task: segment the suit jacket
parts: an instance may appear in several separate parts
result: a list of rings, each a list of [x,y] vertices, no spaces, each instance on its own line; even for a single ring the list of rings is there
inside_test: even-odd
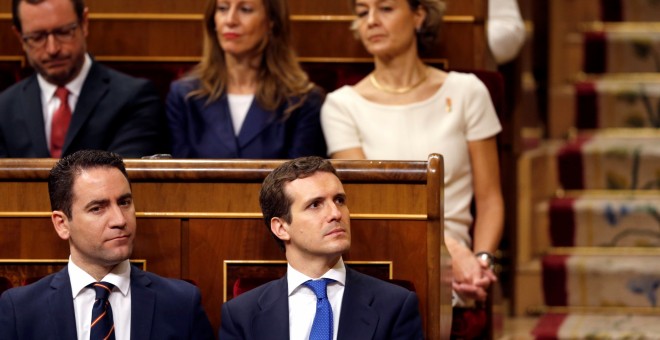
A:
[[[131,273],[131,339],[214,339],[214,331],[201,305],[199,290],[190,284],[180,280],[162,278],[154,274],[142,271],[132,266]],[[48,276],[32,284],[7,290],[0,297],[0,339],[22,340],[43,339],[62,340],[77,339],[77,335],[71,286],[67,267],[62,270]]]
[[[319,87],[311,91],[303,104],[292,112],[287,120],[282,119],[288,104],[283,104],[274,112],[263,109],[255,100],[251,105],[238,136],[234,132],[227,95],[223,94],[218,100],[207,104],[207,98],[197,98],[187,96],[191,91],[198,88],[199,81],[191,79],[182,79],[172,83],[166,102],[166,109],[172,141],[172,156],[182,158],[230,158],[285,159],[314,155],[326,157],[326,147],[320,121],[320,111],[324,98],[323,91]]]
[[[337,340],[370,339],[376,340],[393,339],[423,339],[422,325],[416,294],[403,288],[381,280],[362,274],[347,267],[346,280],[340,315]],[[287,281],[286,276],[247,292],[223,304],[219,340],[238,339],[247,340],[268,339],[273,340],[280,339],[289,340],[289,321]]]
[[[82,149],[97,149],[115,152],[126,158],[138,158],[143,156],[169,152],[169,143],[164,109],[155,88],[149,81],[131,77],[108,68],[93,61],[90,70],[84,82],[80,95],[73,113],[63,148],[63,156]],[[40,88],[35,74],[0,93],[0,157],[25,158],[51,158],[46,138]]]

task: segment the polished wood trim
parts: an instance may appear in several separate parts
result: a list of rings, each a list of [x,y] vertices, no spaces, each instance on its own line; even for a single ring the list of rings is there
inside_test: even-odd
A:
[[[125,163],[131,180],[135,182],[143,181],[201,181],[212,180],[254,182],[260,183],[270,171],[282,163],[282,160],[243,160],[239,162],[235,160],[204,160],[168,159],[154,160],[126,159]],[[426,162],[422,161],[409,162],[372,160],[368,161],[344,160],[331,160],[342,182],[359,181],[363,183],[414,183],[423,184],[426,180]],[[0,179],[47,180],[49,171],[55,163],[56,159],[2,159],[0,163]],[[393,178],[393,170],[397,174]]]
[[[195,56],[194,57],[188,56],[118,56],[108,55],[96,56],[95,54],[94,58],[99,61],[104,62],[165,62],[181,62],[198,63],[201,59],[201,57]]]
[[[632,33],[644,33],[655,34],[660,33],[660,22],[596,22],[584,23],[580,25],[583,32],[603,31],[607,32]]]
[[[249,213],[230,213],[226,212],[220,213],[196,212],[136,212],[136,217],[141,218],[164,218],[187,219],[262,219],[263,215],[259,212]],[[399,220],[422,221],[427,220],[426,215],[420,214],[351,214],[350,217],[353,220]],[[9,212],[0,212],[0,218],[21,218],[50,217],[52,212],[25,212],[11,211]]]
[[[92,20],[122,20],[145,21],[203,21],[203,14],[185,14],[181,13],[175,14],[151,13],[90,13],[88,17]],[[356,19],[356,15],[291,15],[290,20],[294,22],[317,22],[322,21],[329,22],[350,22]],[[469,15],[447,15],[443,17],[443,23],[472,24],[481,22],[475,16]],[[11,20],[11,13],[0,13],[0,19],[7,19]]]
[[[88,17],[92,20],[119,20],[154,21],[203,21],[203,14],[173,14],[151,13],[90,13]]]
[[[444,191],[444,164],[442,156],[433,154],[428,157],[427,174],[427,210],[428,214],[427,231],[427,273],[428,287],[439,287],[439,290],[429,290],[427,294],[428,301],[426,314],[429,320],[436,320],[428,322],[428,338],[448,338],[451,327],[451,288],[442,283],[452,281],[443,270],[447,263],[441,262],[449,258],[444,243],[443,227],[444,223],[443,205]]]

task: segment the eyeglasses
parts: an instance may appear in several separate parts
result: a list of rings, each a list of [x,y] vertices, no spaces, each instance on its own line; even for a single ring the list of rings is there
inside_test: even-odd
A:
[[[76,30],[79,26],[79,23],[75,23],[68,25],[54,29],[50,31],[42,31],[26,34],[22,36],[22,40],[31,48],[40,48],[44,47],[47,41],[49,36],[52,35],[58,42],[63,43],[67,43],[72,41],[75,35]]]

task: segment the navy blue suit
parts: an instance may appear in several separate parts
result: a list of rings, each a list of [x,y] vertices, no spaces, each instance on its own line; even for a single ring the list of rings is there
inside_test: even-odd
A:
[[[154,86],[147,80],[136,78],[120,73],[93,61],[89,72],[83,84],[80,95],[73,113],[62,151],[62,156],[84,149],[97,149],[115,152],[126,158],[137,158],[158,153],[169,153],[169,145],[166,121],[163,106]],[[40,88],[36,74],[7,89],[0,94],[0,157],[21,158],[46,158],[51,157],[46,139]]]
[[[254,100],[237,137],[234,131],[227,97],[224,93],[218,100],[207,104],[207,98],[188,97],[189,92],[198,87],[198,80],[182,79],[172,83],[166,102],[166,109],[172,141],[172,156],[179,158],[238,158],[261,159],[287,159],[314,155],[326,157],[326,147],[320,121],[320,111],[324,98],[321,88],[316,88],[310,92],[304,103],[293,111],[288,119],[282,120],[287,104],[281,105],[275,112],[264,109]]]
[[[199,289],[188,283],[180,280],[168,279],[131,267],[131,339],[214,339],[214,331],[201,305]],[[23,340],[43,339],[64,340],[77,339],[77,335],[71,286],[67,267],[62,270],[48,276],[32,284],[7,290],[0,297],[0,339]]]
[[[403,288],[381,280],[362,274],[347,267],[346,279],[337,336],[337,340],[352,340],[419,339],[423,339],[422,324],[416,294]],[[273,340],[289,340],[289,320],[287,280],[285,275],[283,278],[270,282],[247,292],[223,304],[219,340],[241,339],[246,340],[268,339]]]

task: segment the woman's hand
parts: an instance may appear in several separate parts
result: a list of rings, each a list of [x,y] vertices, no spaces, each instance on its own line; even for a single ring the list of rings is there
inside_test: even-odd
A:
[[[452,259],[453,282],[452,287],[459,295],[480,301],[484,301],[487,296],[487,291],[490,285],[497,280],[497,279],[487,262],[478,260],[470,249],[450,238],[446,238],[446,243]]]

